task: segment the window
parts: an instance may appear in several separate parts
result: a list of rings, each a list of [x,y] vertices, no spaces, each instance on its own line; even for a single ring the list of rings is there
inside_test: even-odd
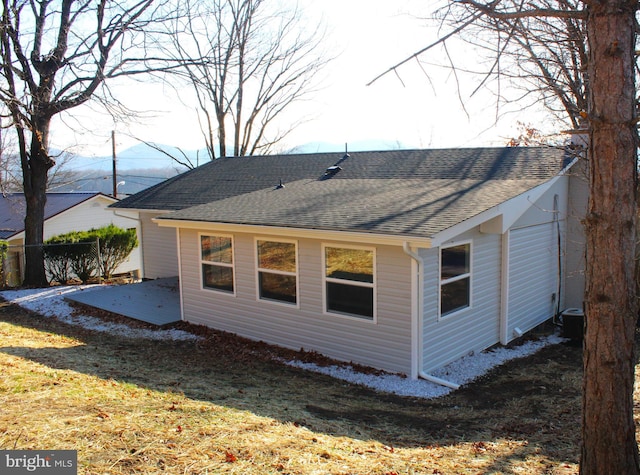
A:
[[[297,276],[296,253],[296,244],[292,242],[281,242],[262,240],[257,240],[258,280],[258,288],[259,298],[297,304]]]
[[[200,235],[201,255],[202,283],[204,288],[219,290],[229,292],[234,292],[233,246],[231,237],[206,235]]]
[[[440,261],[440,315],[443,316],[468,307],[470,306],[470,290],[471,276],[470,261],[471,247],[470,243],[467,243],[445,248],[441,248]]]
[[[374,320],[374,251],[365,249],[328,247],[325,248],[325,275],[326,311],[361,317]]]

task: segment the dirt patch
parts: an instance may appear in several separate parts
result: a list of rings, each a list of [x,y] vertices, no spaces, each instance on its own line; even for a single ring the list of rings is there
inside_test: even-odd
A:
[[[518,400],[535,396],[544,398],[579,396],[581,388],[574,385],[566,385],[568,379],[575,379],[581,377],[582,357],[582,350],[570,342],[556,345],[550,345],[530,356],[509,361],[456,392],[452,397],[462,400],[476,409],[503,408]]]

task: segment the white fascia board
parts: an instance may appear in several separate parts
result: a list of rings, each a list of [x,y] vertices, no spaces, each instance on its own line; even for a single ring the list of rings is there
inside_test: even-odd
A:
[[[139,221],[140,217],[140,213],[137,211],[128,209],[112,208],[108,208],[106,209],[110,211],[116,216],[134,220]]]
[[[119,200],[117,200],[111,196],[103,194],[96,194],[88,199],[81,202],[67,209],[62,211],[61,213],[74,208],[77,206],[94,201],[100,200],[104,200],[111,203],[107,203],[106,207],[110,206],[110,205],[115,203]]]
[[[14,234],[6,237],[2,239],[1,240],[9,242],[17,240],[21,240],[24,241],[25,237],[25,231],[23,230],[18,232]]]
[[[128,208],[107,208],[112,211],[114,215],[126,218],[130,218],[139,222],[142,220],[142,214],[152,214],[156,216],[151,218],[152,222],[155,218],[174,211],[175,210],[157,209],[150,209]]]
[[[491,220],[495,220],[492,224],[492,232],[498,234],[503,234],[542,196],[565,174],[558,175],[547,181],[527,191],[493,207],[469,219],[448,228],[432,236],[431,243],[433,247],[438,247],[443,243],[449,241],[457,236],[466,232]],[[498,224],[500,229],[495,229]]]
[[[189,228],[202,231],[237,232],[278,236],[341,241],[398,246],[402,247],[405,243],[409,243],[412,247],[421,248],[431,248],[431,240],[426,238],[379,234],[363,232],[336,231],[330,230],[254,225],[184,220],[175,220],[163,218],[153,218],[152,221],[161,227]]]
[[[125,211],[141,213],[155,213],[159,215],[166,214],[174,211],[176,210],[158,209],[154,209],[134,208],[109,208],[113,210]]]

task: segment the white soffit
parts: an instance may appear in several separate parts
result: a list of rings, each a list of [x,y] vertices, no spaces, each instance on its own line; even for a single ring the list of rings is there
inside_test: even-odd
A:
[[[494,234],[503,234],[541,197],[563,176],[559,175],[542,184],[535,187],[479,214],[469,219],[448,228],[432,236],[431,243],[432,247],[437,247],[474,228],[480,226],[482,232]]]

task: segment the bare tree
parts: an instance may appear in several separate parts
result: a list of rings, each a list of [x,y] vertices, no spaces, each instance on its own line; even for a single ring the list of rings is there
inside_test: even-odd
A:
[[[518,135],[510,138],[507,142],[506,145],[510,147],[518,147],[547,146],[562,147],[566,142],[566,135],[562,133],[545,134],[535,127],[533,125],[517,121],[517,125]]]
[[[586,25],[584,15],[575,15],[581,4],[581,0],[537,0],[532,8],[538,11],[557,11],[558,16],[502,15],[488,14],[490,3],[462,1],[451,2],[435,13],[434,19],[449,31],[434,42],[375,78],[369,84],[392,71],[398,73],[398,68],[412,61],[416,61],[425,72],[427,67],[422,63],[425,53],[439,46],[443,48],[448,67],[454,71],[458,80],[465,74],[483,78],[470,95],[474,94],[483,88],[488,88],[494,92],[499,105],[513,104],[519,111],[534,105],[543,104],[547,112],[567,127],[578,128],[587,107],[587,58]],[[474,50],[482,60],[469,69],[468,58],[458,59],[448,43],[458,39]],[[515,0],[502,0],[496,4],[504,10],[524,11],[525,5]],[[459,98],[464,108],[467,98],[461,94]]]
[[[481,72],[484,77],[483,84],[491,79],[495,80],[499,100],[517,103],[519,108],[540,103],[556,118],[574,128],[578,128],[582,120],[582,115],[587,109],[587,67],[588,59],[585,21],[580,15],[536,16],[495,16],[487,13],[486,6],[475,2],[457,2],[441,13],[442,20],[454,27],[467,19],[475,19],[459,38],[483,49],[486,54],[488,69]],[[541,10],[563,12],[576,12],[581,4],[579,0],[539,0],[534,8]],[[516,0],[501,2],[502,7],[515,11],[521,6]],[[516,92],[509,97],[502,82],[506,82]]]
[[[75,173],[71,170],[69,165],[73,162],[74,155],[68,152],[61,152],[56,156],[54,158],[55,164],[49,171],[47,181],[47,190],[54,190],[68,186],[75,181]]]
[[[216,147],[220,156],[228,156],[227,146],[232,145],[232,155],[239,156],[268,153],[292,131],[295,125],[282,128],[276,127],[276,118],[281,125],[284,113],[289,111],[291,105],[304,99],[314,91],[319,71],[329,60],[319,51],[323,37],[319,29],[306,30],[302,28],[301,12],[297,10],[272,10],[274,3],[263,0],[183,0],[183,7],[188,14],[176,21],[173,29],[174,41],[173,48],[178,51],[178,60],[183,61],[195,55],[209,60],[198,64],[190,63],[183,71],[195,94],[201,125],[210,159],[216,158]]]
[[[196,154],[195,161],[180,147],[172,147],[172,149],[176,151],[168,150],[166,146],[152,142],[147,141],[134,137],[133,138],[174,161],[176,164],[188,169],[193,169],[199,167],[199,150]]]
[[[0,115],[0,193],[4,194],[14,192],[20,190],[20,175],[18,162],[13,151],[10,134],[7,133],[7,127],[2,123],[6,117]]]
[[[2,14],[0,26],[0,98],[9,112],[16,135],[27,208],[25,220],[25,238],[26,250],[25,285],[46,286],[42,247],[44,210],[46,199],[47,175],[56,162],[49,152],[50,123],[53,117],[100,96],[101,91],[108,95],[102,104],[109,105],[108,90],[104,81],[118,77],[146,72],[151,69],[171,68],[170,64],[157,64],[157,59],[147,48],[152,44],[159,30],[155,25],[166,19],[165,10],[170,11],[165,1],[141,0],[58,0],[2,0]]]
[[[485,77],[521,77],[526,68],[515,70],[508,60],[518,58],[518,48],[534,66],[533,87],[525,90],[544,97],[548,105],[561,104],[573,125],[581,116],[587,120],[589,129],[588,153],[590,193],[585,229],[587,237],[582,442],[580,470],[581,474],[639,474],[640,466],[633,414],[633,397],[635,354],[635,332],[638,310],[635,279],[635,257],[637,202],[637,120],[635,74],[635,59],[638,3],[633,0],[495,0],[491,1],[461,0],[451,4],[463,8],[464,14],[457,10],[452,29],[433,44],[392,67],[392,71],[452,37],[460,36],[468,28],[478,26],[488,36],[487,43],[494,41],[494,59]],[[554,43],[553,50],[545,43]]]

